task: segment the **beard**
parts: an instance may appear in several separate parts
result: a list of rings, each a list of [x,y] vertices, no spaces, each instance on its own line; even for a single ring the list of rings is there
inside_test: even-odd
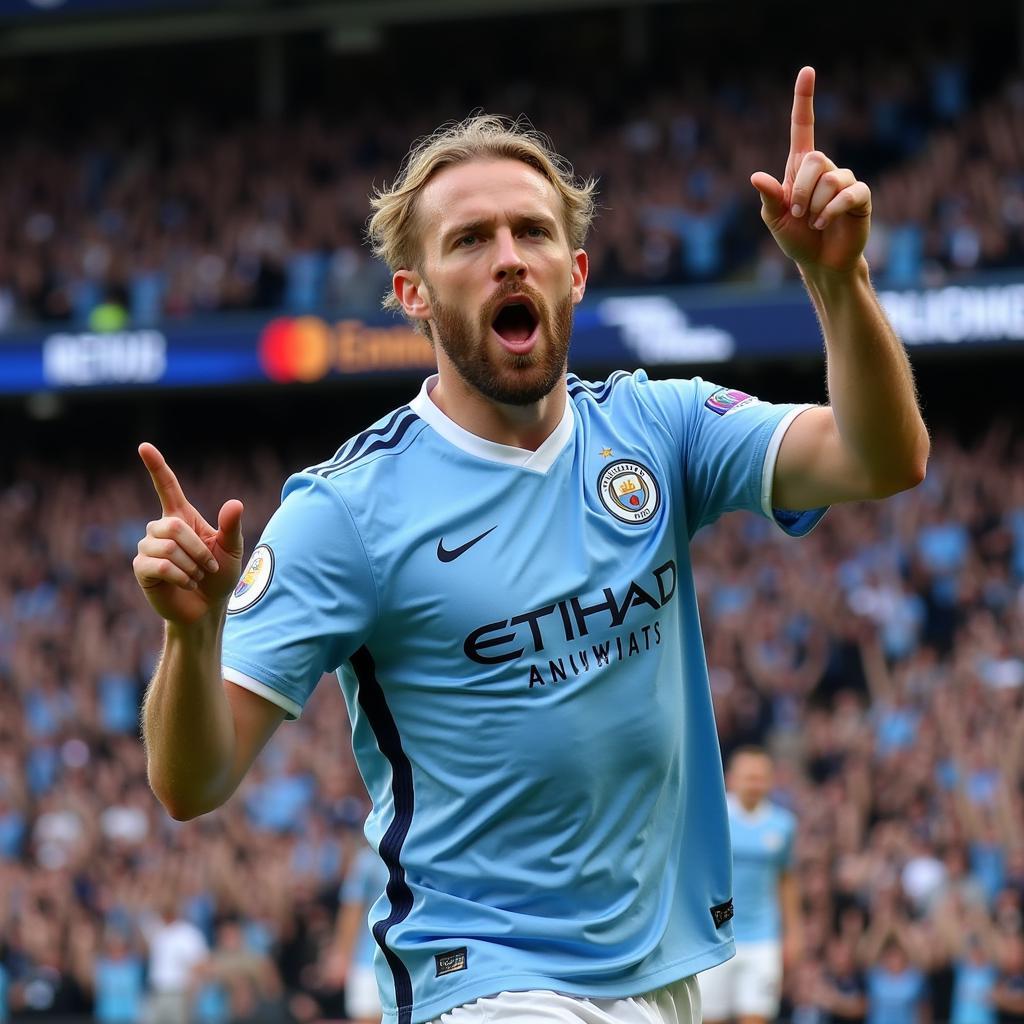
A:
[[[492,401],[515,406],[531,405],[550,393],[565,374],[573,320],[574,305],[569,291],[551,307],[532,287],[521,285],[500,288],[482,309],[476,323],[452,306],[434,300],[433,309],[438,343],[465,382]],[[511,294],[530,298],[538,315],[539,335],[532,351],[520,354],[508,352],[491,340],[492,324],[500,306]]]

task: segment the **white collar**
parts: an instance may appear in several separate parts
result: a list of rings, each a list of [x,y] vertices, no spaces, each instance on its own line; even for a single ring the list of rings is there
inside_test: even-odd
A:
[[[746,810],[736,795],[728,792],[727,797],[728,804],[736,815],[742,819],[750,823],[755,823],[767,817],[769,813],[769,802],[767,799],[763,800],[751,811]]]
[[[452,444],[470,454],[490,461],[531,470],[543,474],[549,470],[574,433],[573,402],[567,394],[563,415],[554,430],[535,451],[498,443],[478,436],[466,430],[443,413],[429,396],[438,381],[436,373],[426,379],[416,397],[409,403],[409,407],[440,435]]]

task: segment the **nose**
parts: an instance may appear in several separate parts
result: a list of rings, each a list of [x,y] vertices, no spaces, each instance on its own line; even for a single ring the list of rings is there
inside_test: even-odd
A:
[[[523,279],[527,271],[527,266],[516,243],[516,239],[510,229],[505,228],[498,231],[496,238],[493,272],[494,279],[500,283],[512,278]]]

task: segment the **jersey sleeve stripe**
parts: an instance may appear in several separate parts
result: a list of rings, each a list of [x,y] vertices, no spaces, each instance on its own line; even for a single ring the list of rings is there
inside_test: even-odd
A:
[[[383,438],[374,442],[360,452],[356,452],[339,462],[328,467],[317,471],[317,473],[326,479],[331,477],[355,464],[365,458],[377,452],[390,450],[396,448],[401,442],[411,426],[420,419],[414,412],[406,410],[408,414],[407,418],[399,421],[398,428],[390,438]]]
[[[603,404],[610,395],[617,384],[630,376],[626,371],[615,371],[605,382],[598,384],[583,381],[573,375],[568,378],[568,390],[571,397],[576,398],[582,395],[591,397],[599,404]]]
[[[394,411],[385,423],[378,427],[369,428],[348,441],[342,446],[331,460],[311,467],[310,471],[318,475],[325,475],[331,471],[340,467],[350,458],[357,454],[360,448],[374,437],[385,437],[394,427],[403,414],[410,411],[407,405]]]
[[[368,649],[364,645],[352,655],[350,661],[358,681],[358,702],[365,713],[380,750],[391,766],[394,816],[380,843],[379,854],[389,872],[386,894],[391,907],[388,917],[373,924],[372,933],[390,968],[394,982],[397,1011],[397,1024],[411,1024],[413,1004],[412,980],[408,969],[398,956],[387,944],[387,931],[407,917],[412,910],[413,898],[400,857],[412,820],[414,795],[411,763],[404,751],[399,731],[376,675],[375,663]]]

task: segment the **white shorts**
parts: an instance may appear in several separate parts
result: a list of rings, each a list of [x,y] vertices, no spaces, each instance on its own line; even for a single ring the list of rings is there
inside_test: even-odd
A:
[[[346,1016],[354,1020],[381,1019],[382,1010],[374,967],[358,966],[351,966],[345,981],[345,1002]]]
[[[473,1001],[443,1014],[430,1024],[701,1024],[700,991],[694,975],[668,985],[637,996],[618,998],[587,998],[543,990],[507,992]]]
[[[774,1020],[778,1013],[781,993],[782,973],[781,943],[771,940],[762,942],[737,943],[735,957],[700,974],[699,979],[705,1018],[710,1022],[731,1020],[735,1016],[751,1016]]]

